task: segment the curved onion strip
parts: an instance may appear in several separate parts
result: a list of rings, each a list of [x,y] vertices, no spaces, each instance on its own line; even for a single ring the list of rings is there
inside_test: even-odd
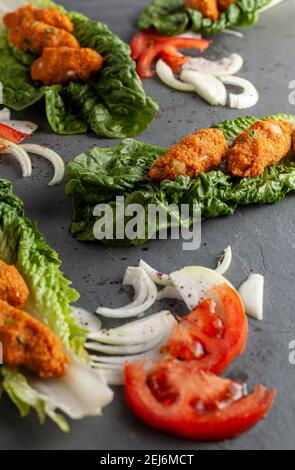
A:
[[[100,352],[104,354],[120,356],[125,355],[129,355],[140,354],[152,349],[162,342],[164,337],[165,338],[171,334],[172,329],[176,326],[177,322],[173,316],[174,315],[170,314],[165,316],[166,322],[165,328],[161,331],[154,335],[153,339],[147,342],[142,342],[141,344],[119,345],[107,345],[101,344],[94,342],[90,342],[86,343],[86,347],[90,350]]]
[[[124,284],[126,285],[130,285],[134,286],[136,297],[132,303],[122,308],[115,309],[103,308],[98,308],[97,313],[105,317],[112,318],[130,318],[142,314],[147,310],[155,303],[157,296],[157,289],[155,285],[142,268],[129,267],[125,275]],[[139,297],[142,301],[142,291],[145,295],[145,298],[143,302],[139,304]]]
[[[264,276],[257,274],[251,274],[247,280],[247,281],[242,284],[238,291],[243,301],[247,314],[256,320],[263,321],[263,314],[264,292]]]
[[[199,72],[206,73],[213,75],[217,77],[237,74],[236,73],[242,68],[243,64],[243,58],[238,54],[232,54],[231,56],[227,57],[217,60],[208,60],[202,57],[195,58],[191,58],[190,61],[183,65],[182,69],[183,71],[187,70]]]
[[[141,267],[156,285],[165,286],[169,285],[169,277],[168,275],[161,272],[157,271],[149,265],[144,261],[140,259],[139,267]]]
[[[145,343],[130,345],[114,346],[116,345],[106,345],[95,342],[88,342],[85,344],[85,348],[94,351],[99,352],[103,354],[114,355],[128,355],[139,354],[147,351],[157,346],[162,340],[164,335],[162,331],[159,335],[155,336],[150,342]]]
[[[5,121],[9,121],[11,117],[11,113],[9,109],[7,108],[2,108],[4,109],[0,110],[0,122],[4,122],[5,124]]]
[[[230,246],[224,250],[224,254],[222,258],[218,263],[218,265],[215,271],[220,274],[223,275],[229,270],[232,260],[232,250]]]
[[[223,83],[218,79],[212,75],[205,73],[201,72],[189,71],[183,71],[180,76],[181,80],[187,83],[194,85],[196,93],[206,101],[213,106],[218,105],[225,106],[227,98],[227,92],[225,87]]]
[[[258,103],[259,99],[259,94],[257,90],[253,84],[249,81],[239,77],[233,76],[225,76],[219,78],[225,85],[236,86],[242,88],[243,92],[239,94],[229,94],[229,100],[231,108],[240,109],[244,109],[249,108],[254,106]]]
[[[175,288],[175,287],[171,285],[170,287],[170,285],[166,287],[161,291],[159,292],[157,296],[157,300],[171,299],[178,300],[182,300],[182,298],[178,292]]]
[[[103,356],[91,355],[90,358],[92,360],[92,364],[95,363],[98,365],[102,363],[105,364],[114,364],[121,365],[121,366],[125,364],[125,362],[135,362],[138,360],[144,359],[147,356],[143,353],[144,354],[140,354],[125,356]]]
[[[53,179],[49,182],[48,186],[53,186],[61,183],[64,177],[65,171],[65,165],[62,159],[57,153],[50,149],[40,145],[32,144],[22,144],[20,147],[26,151],[43,157],[47,159],[47,160],[51,162],[54,168],[54,175]]]
[[[16,158],[20,165],[22,170],[22,175],[23,177],[27,177],[31,176],[32,172],[32,166],[30,158],[26,151],[19,146],[5,139],[1,138],[0,139],[0,144],[4,144],[3,145],[6,149],[0,153],[10,154],[14,156]]]
[[[188,32],[185,32],[179,35],[178,37],[186,38],[201,39],[202,39],[202,35],[201,34],[190,31],[186,31]]]
[[[164,311],[145,318],[128,324],[122,327],[106,330],[102,330],[96,333],[88,335],[88,339],[99,342],[104,344],[119,345],[119,346],[146,343],[153,340],[154,337],[159,335],[161,332],[165,333],[168,324],[173,318],[170,312]]]
[[[157,62],[156,67],[156,71],[158,76],[162,81],[164,83],[170,87],[174,89],[180,91],[193,92],[196,90],[195,89],[194,85],[182,82],[176,78],[175,77],[173,72],[170,66],[167,64],[161,59]]]
[[[225,30],[221,31],[223,33],[235,36],[241,39],[245,38],[244,37],[244,34],[238,31],[231,29],[223,29]]]
[[[71,307],[72,309],[72,315],[79,323],[83,329],[87,330],[87,332],[93,333],[97,333],[101,328],[102,324],[100,319],[93,313],[92,313],[87,310],[80,307]]]
[[[30,384],[50,401],[52,405],[65,413],[73,419],[80,419],[87,416],[92,416],[100,414],[101,409],[109,404],[113,398],[113,391],[103,382],[98,373],[91,369],[89,365],[80,362],[76,359],[72,358],[67,374],[64,378],[46,380],[36,379],[31,379]]]
[[[125,362],[133,362],[139,359],[144,359],[152,361],[158,361],[163,358],[162,349],[167,343],[176,324],[175,318],[170,324],[165,335],[161,340],[154,348],[147,351],[143,354],[130,356],[123,356],[113,357],[109,358],[111,362],[104,362],[104,366],[102,369],[100,361],[98,355],[97,358],[99,359],[95,359],[94,360],[95,356],[91,356],[92,361],[91,365],[101,373],[105,377],[108,384],[113,385],[124,385],[124,366]],[[121,371],[115,369],[108,368],[109,363],[117,365],[121,364]]]

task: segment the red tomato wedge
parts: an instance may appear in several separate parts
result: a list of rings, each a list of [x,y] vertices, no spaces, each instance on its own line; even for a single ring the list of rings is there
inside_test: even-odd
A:
[[[208,40],[203,39],[187,38],[177,37],[166,40],[162,43],[157,43],[148,47],[140,56],[137,65],[137,72],[141,78],[149,78],[154,75],[154,71],[152,67],[153,62],[160,56],[164,53],[165,54],[170,56],[181,56],[177,49],[190,49],[194,48],[199,50],[203,52],[207,49],[212,42]],[[185,59],[189,61],[189,58]]]
[[[0,137],[9,141],[16,144],[20,143],[23,140],[31,136],[29,135],[31,134],[26,134],[6,125],[2,123],[0,123]]]
[[[175,359],[167,359],[158,363],[154,364],[150,372],[146,373],[144,361],[125,365],[125,389],[127,401],[134,413],[145,423],[155,429],[192,440],[205,441],[215,441],[228,439],[236,436],[244,432],[253,426],[267,414],[276,396],[276,392],[258,384],[252,394],[246,396],[244,385],[225,379],[204,371],[200,371],[197,362],[182,362]]]
[[[175,328],[164,350],[171,356],[184,360],[195,360],[198,368],[218,374],[223,372],[230,363],[239,355],[243,352],[246,346],[248,335],[248,322],[246,314],[238,293],[226,283],[215,288],[210,291],[210,298],[204,301],[194,310],[188,315],[181,318],[179,323]]]

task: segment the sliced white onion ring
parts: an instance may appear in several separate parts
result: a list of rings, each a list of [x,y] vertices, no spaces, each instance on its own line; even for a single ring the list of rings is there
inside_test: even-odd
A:
[[[144,354],[136,354],[138,355],[126,356],[109,356],[103,355],[105,356],[91,355],[90,358],[93,364],[97,364],[97,367],[99,367],[99,364],[103,363],[104,364],[112,364],[123,365],[127,362],[135,362],[142,359],[146,357],[146,355]]]
[[[254,106],[258,103],[259,99],[259,94],[255,86],[249,81],[240,77],[232,76],[225,76],[219,78],[225,85],[236,86],[242,88],[243,92],[239,94],[234,94],[230,93],[229,96],[230,107],[237,109],[246,109]]]
[[[4,109],[0,110],[0,122],[5,124],[5,121],[9,121],[11,117],[11,113],[9,109],[7,108],[2,108]]]
[[[175,77],[173,72],[170,66],[167,64],[161,59],[157,62],[156,66],[156,70],[157,74],[162,81],[167,85],[172,88],[179,91],[192,92],[196,91],[194,85],[182,82]]]
[[[228,28],[220,32],[227,34],[235,36],[241,39],[245,38],[244,37],[244,34],[238,31],[232,29],[228,29]]]
[[[139,354],[150,350],[157,346],[161,342],[163,338],[163,332],[156,336],[150,341],[146,343],[137,344],[129,345],[107,345],[93,341],[89,341],[85,344],[85,348],[91,351],[95,351],[103,354],[112,355],[120,355],[118,356],[126,355],[130,355]]]
[[[247,314],[251,317],[259,321],[263,321],[263,314],[264,292],[264,276],[257,274],[251,274],[246,282],[242,284],[238,291],[243,301]]]
[[[162,349],[169,339],[174,328],[177,323],[173,316],[171,315],[171,320],[168,326],[165,334],[162,338],[154,347],[139,354],[120,356],[115,357],[113,356],[108,358],[105,356],[91,356],[91,365],[102,374],[104,375],[108,384],[113,385],[124,385],[124,364],[127,362],[132,362],[143,359],[153,361],[160,361],[163,357]],[[102,363],[104,367],[101,367]],[[120,369],[117,367],[120,366]]]
[[[213,76],[209,74],[201,72],[189,71],[183,71],[180,76],[181,80],[194,86],[196,93],[206,101],[212,105],[215,106],[219,105],[224,106],[226,105],[227,96],[227,92],[225,86],[220,80]]]
[[[204,267],[192,266],[194,267],[187,267],[179,271],[174,272],[170,276],[171,281],[181,297],[189,309],[189,310],[193,310],[201,301],[205,299],[209,290],[225,283],[234,289],[234,287],[230,284],[228,280],[215,271]]]
[[[190,31],[186,31],[188,32],[185,32],[178,36],[179,37],[185,38],[202,39],[202,35],[201,34]]]
[[[24,178],[32,175],[32,166],[30,158],[26,151],[19,146],[5,139],[1,138],[0,139],[0,144],[4,144],[3,145],[6,149],[0,153],[5,154],[10,154],[14,156],[16,158],[20,165],[22,170],[22,175]]]
[[[174,286],[170,285],[166,287],[158,293],[157,300],[171,299],[174,300],[182,300],[182,298]]]
[[[101,329],[102,323],[101,325],[101,320],[93,313],[92,313],[85,309],[80,307],[73,307],[72,305],[72,316],[78,321],[82,328],[86,330],[91,333],[96,333]]]
[[[92,351],[100,352],[100,353],[112,356],[121,356],[141,354],[160,346],[159,345],[164,343],[170,335],[177,322],[172,314],[165,314],[165,327],[162,328],[161,331],[155,331],[154,337],[148,341],[145,341],[139,344],[119,345],[114,345],[104,344],[92,341],[86,342],[86,348]],[[128,323],[125,327],[128,328]]]
[[[231,265],[232,261],[232,250],[230,246],[224,250],[224,254],[222,258],[218,263],[218,265],[215,271],[221,275],[225,275],[226,273],[229,269]]]
[[[105,317],[112,318],[129,318],[137,316],[144,313],[146,311],[155,303],[157,296],[157,290],[156,286],[143,269],[139,267],[130,267],[127,271],[124,280],[124,285],[132,285],[135,291],[135,300],[127,306],[118,309],[100,308],[97,309],[97,313]]]
[[[50,149],[46,147],[40,145],[32,144],[23,144],[19,146],[27,152],[35,154],[43,157],[52,163],[54,170],[54,175],[53,179],[49,182],[48,186],[52,186],[57,185],[61,183],[64,177],[65,171],[65,165],[63,160],[57,153]]]
[[[169,285],[169,277],[168,275],[161,272],[157,271],[149,265],[144,261],[140,259],[139,267],[141,267],[156,285],[165,286]]]
[[[190,61],[183,65],[182,70],[185,71],[193,71],[207,73],[215,76],[216,77],[231,75],[233,75],[240,71],[243,65],[243,58],[238,54],[235,53],[230,56],[217,60],[209,60],[202,57],[195,58],[191,58]]]
[[[167,325],[171,320],[171,313],[168,311],[164,311],[136,321],[117,328],[105,330],[106,329],[88,335],[88,339],[106,344],[121,345],[126,345],[146,343],[152,340],[162,332],[164,334],[167,329]]]

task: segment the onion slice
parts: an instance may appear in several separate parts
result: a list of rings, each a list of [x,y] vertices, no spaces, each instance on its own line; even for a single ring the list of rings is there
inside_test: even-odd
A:
[[[236,86],[242,88],[243,92],[239,94],[235,94],[229,93],[229,99],[230,107],[237,109],[246,109],[254,106],[258,103],[259,99],[259,94],[255,86],[249,81],[240,77],[232,76],[224,76],[219,78],[225,85]]]
[[[257,274],[251,274],[245,283],[243,283],[238,291],[243,301],[247,314],[251,317],[259,321],[263,321],[263,313],[264,291],[264,276]]]
[[[202,57],[196,58],[191,58],[190,61],[183,65],[182,70],[185,71],[189,70],[190,71],[202,72],[210,74],[215,76],[215,77],[235,75],[236,73],[240,71],[243,65],[243,58],[238,54],[235,53],[230,56],[217,60],[208,60]]]
[[[73,307],[72,305],[72,316],[78,321],[80,325],[83,329],[87,330],[87,333],[96,333],[101,329],[102,323],[101,325],[101,320],[93,313],[92,313],[85,309],[80,307]]]
[[[113,385],[124,385],[124,364],[127,362],[133,362],[137,360],[144,359],[152,361],[157,361],[161,360],[163,356],[162,349],[166,344],[171,335],[173,330],[177,323],[174,317],[170,314],[170,322],[168,323],[166,332],[159,342],[156,343],[153,347],[140,352],[140,354],[136,353],[127,353],[132,355],[105,357],[107,356],[91,356],[91,365],[104,376],[108,384]]]
[[[150,350],[157,346],[161,342],[163,338],[163,332],[159,332],[161,333],[157,335],[149,342],[144,342],[140,344],[122,345],[107,345],[93,341],[89,341],[85,344],[85,348],[91,351],[95,351],[103,354],[112,355],[120,355],[118,356],[126,355],[130,355],[139,354]]]
[[[9,121],[11,117],[11,113],[9,109],[7,108],[2,108],[4,109],[0,110],[0,122],[4,122],[5,124],[5,121]]]
[[[174,286],[170,285],[169,285],[159,292],[157,296],[157,300],[171,299],[176,300],[182,300],[182,298],[181,296],[175,288]]]
[[[170,66],[167,64],[161,59],[157,62],[156,67],[156,71],[158,76],[162,81],[164,83],[175,90],[189,92],[194,92],[195,90],[195,86],[191,84],[182,82],[175,77],[173,72]]]
[[[139,267],[143,269],[153,282],[157,285],[163,286],[167,286],[169,283],[169,277],[168,275],[161,272],[157,271],[149,265],[144,261],[140,259]]]
[[[130,344],[107,344],[99,343],[96,341],[88,341],[85,346],[89,350],[112,356],[136,355],[144,353],[153,349],[154,348],[159,346],[164,340],[170,336],[173,329],[176,326],[177,322],[173,315],[168,312],[160,312],[164,321],[162,327],[158,330],[155,328],[153,336],[150,336],[148,340],[143,339],[142,328],[144,327],[144,323],[135,322],[128,324],[120,328],[128,330],[128,328],[141,329],[140,335],[141,343],[136,344],[139,340],[134,337],[134,331]],[[158,314],[148,317],[153,321]]]
[[[183,71],[180,76],[181,80],[194,86],[197,94],[210,104],[214,106],[220,105],[225,107],[227,98],[227,93],[226,89],[224,85],[220,80],[213,76],[207,73],[192,71]]]
[[[227,28],[220,32],[223,33],[235,36],[241,39],[245,38],[244,37],[244,34],[238,31],[231,29],[229,29]]]
[[[215,271],[221,275],[225,275],[226,273],[229,269],[231,265],[232,261],[232,250],[230,246],[224,250],[224,254],[222,258],[218,263],[218,265]]]
[[[26,151],[18,145],[15,144],[5,139],[1,138],[0,139],[0,144],[4,144],[3,145],[6,149],[0,153],[5,153],[13,155],[16,158],[20,165],[22,170],[22,175],[24,178],[32,175],[32,166],[30,158]]]
[[[209,290],[219,285],[226,284],[235,289],[225,278],[215,271],[204,267],[193,266],[191,267],[187,267],[179,271],[174,272],[170,276],[171,281],[179,294],[191,312],[201,301],[205,299]]]
[[[164,334],[167,329],[167,325],[171,322],[171,313],[168,311],[163,311],[147,317],[114,329],[102,330],[88,335],[88,339],[106,344],[121,345],[128,345],[146,343],[152,340],[162,332]]]
[[[105,317],[112,318],[129,318],[137,316],[144,313],[146,311],[155,303],[157,296],[157,289],[154,283],[142,268],[129,267],[127,271],[123,283],[125,285],[132,285],[135,291],[135,298],[133,302],[124,307],[115,309],[103,308],[98,308],[97,313]]]
[[[35,154],[43,157],[52,163],[54,170],[54,176],[50,182],[49,182],[48,186],[52,186],[57,185],[61,183],[64,177],[65,171],[65,167],[63,159],[55,152],[52,150],[43,146],[34,144],[23,144],[19,146],[27,152]]]

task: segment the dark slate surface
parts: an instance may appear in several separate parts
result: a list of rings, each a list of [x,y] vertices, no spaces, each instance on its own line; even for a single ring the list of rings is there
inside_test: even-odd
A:
[[[99,303],[119,305],[126,302],[128,296],[120,291],[120,283],[126,267],[137,263],[140,257],[166,272],[193,262],[214,267],[216,256],[230,243],[234,252],[234,262],[228,277],[236,286],[245,279],[251,270],[264,274],[266,278],[265,318],[263,324],[250,320],[250,337],[246,353],[230,368],[229,373],[247,379],[250,387],[261,382],[278,389],[278,397],[275,406],[268,418],[254,429],[235,440],[218,444],[199,444],[164,435],[147,428],[130,413],[124,402],[123,394],[119,389],[113,404],[105,410],[103,417],[72,423],[72,434],[64,435],[50,422],[41,428],[34,414],[22,420],[13,405],[5,397],[0,404],[0,449],[7,449],[261,449],[295,449],[294,423],[295,419],[294,395],[295,385],[295,369],[288,363],[289,343],[295,336],[294,282],[295,278],[294,233],[294,196],[290,196],[282,203],[273,207],[254,207],[241,209],[233,217],[209,221],[203,224],[203,246],[197,253],[183,252],[180,241],[152,241],[143,248],[117,249],[78,243],[67,234],[71,216],[71,204],[64,194],[64,185],[49,189],[46,184],[51,174],[50,165],[35,157],[33,178],[25,180],[20,178],[20,169],[12,158],[1,157],[1,176],[12,179],[16,191],[25,201],[27,214],[38,222],[49,243],[57,249],[63,260],[63,268],[81,294],[81,305],[94,310]],[[280,112],[295,112],[294,106],[288,103],[288,84],[294,77],[295,52],[294,45],[294,2],[290,0],[263,15],[258,25],[245,31],[244,40],[224,34],[217,35],[214,44],[205,55],[211,58],[238,52],[246,59],[241,75],[255,82],[261,94],[260,102],[250,113],[258,115]],[[143,141],[167,146],[196,129],[239,115],[235,110],[210,107],[194,95],[171,91],[156,80],[145,81],[146,90],[160,102],[161,108],[158,118],[150,128],[139,138]],[[62,0],[67,8],[80,10],[93,18],[105,21],[113,31],[128,42],[136,30],[136,18],[148,0]],[[112,146],[115,142],[98,139],[94,136],[62,137],[51,134],[44,118],[43,106],[39,105],[25,113],[19,114],[18,118],[30,118],[42,126],[33,141],[53,147],[68,161],[93,145]]]

